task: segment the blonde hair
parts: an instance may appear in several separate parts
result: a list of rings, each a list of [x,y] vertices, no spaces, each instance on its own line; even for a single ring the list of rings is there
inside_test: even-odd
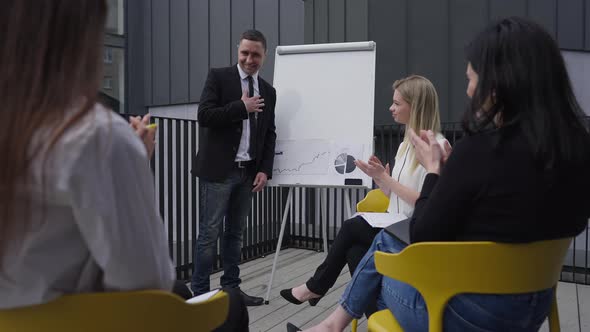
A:
[[[408,129],[411,129],[418,134],[422,130],[431,130],[437,135],[441,130],[438,97],[435,87],[427,78],[417,75],[411,75],[411,76],[395,81],[393,87],[410,106],[410,117],[409,121],[406,125],[406,129],[404,139],[397,153],[398,156],[406,152],[411,159],[411,170],[414,171],[419,164],[414,155],[414,148],[409,142],[408,133]]]

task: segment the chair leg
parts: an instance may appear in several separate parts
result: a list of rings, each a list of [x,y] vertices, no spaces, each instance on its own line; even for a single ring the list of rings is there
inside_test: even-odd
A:
[[[352,324],[351,331],[353,332],[357,332],[358,321],[357,319],[353,319]]]
[[[557,301],[557,284],[553,289],[553,298],[550,313],[548,318],[549,322],[549,331],[552,332],[560,332],[560,326],[558,310]]]

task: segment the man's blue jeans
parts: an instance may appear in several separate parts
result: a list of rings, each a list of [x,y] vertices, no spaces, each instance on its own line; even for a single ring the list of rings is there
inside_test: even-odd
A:
[[[239,277],[239,269],[238,265],[240,261],[243,228],[250,212],[254,177],[246,168],[235,168],[223,182],[213,182],[202,179],[199,182],[200,203],[199,220],[199,230],[197,242],[194,249],[194,266],[191,287],[195,295],[200,295],[210,290],[210,276],[216,253],[216,244],[221,231],[223,231],[221,250],[224,273],[220,281],[222,287],[238,287],[241,281]]]
[[[380,275],[376,270],[374,260],[374,251],[380,251],[394,253],[401,251],[406,245],[382,230],[375,238],[372,245],[357,267],[353,276],[340,301],[341,306],[354,318],[360,318],[366,309],[371,300],[377,299],[378,310],[389,309],[405,331],[428,331],[428,316],[425,303],[419,292],[414,288],[402,282]],[[453,297],[447,306],[444,317],[444,331],[537,331],[548,314],[554,292],[550,289],[534,293],[514,295],[494,295],[464,294]]]

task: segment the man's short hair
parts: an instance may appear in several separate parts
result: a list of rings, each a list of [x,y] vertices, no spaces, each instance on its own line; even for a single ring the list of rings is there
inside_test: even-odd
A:
[[[242,40],[245,39],[252,41],[261,42],[265,51],[267,50],[267,46],[266,39],[263,34],[260,31],[253,29],[243,32],[239,40],[240,44]]]

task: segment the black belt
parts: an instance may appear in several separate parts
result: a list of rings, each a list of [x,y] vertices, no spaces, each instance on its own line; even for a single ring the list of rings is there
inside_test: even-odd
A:
[[[255,160],[251,160],[247,161],[236,161],[235,163],[236,167],[241,169],[246,168],[250,166],[254,166],[255,162]]]

